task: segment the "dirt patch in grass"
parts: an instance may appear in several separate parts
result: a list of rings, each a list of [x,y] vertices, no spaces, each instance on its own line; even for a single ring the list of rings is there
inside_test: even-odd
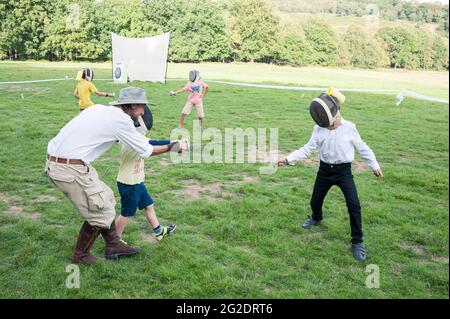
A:
[[[401,276],[400,266],[397,264],[393,265],[392,264],[390,268],[389,269],[390,273],[396,276]]]
[[[248,183],[254,183],[259,182],[260,178],[261,177],[255,176],[244,175],[243,178],[242,175],[232,175],[232,177],[242,178],[239,180],[226,181],[225,184],[226,185],[240,185]]]
[[[232,185],[232,186],[241,185],[249,183],[256,183],[261,179],[257,176],[241,175],[232,175],[232,177],[239,177],[241,180],[228,180],[220,183],[216,183],[202,184],[199,180],[195,179],[191,179],[182,181],[183,187],[184,188],[172,191],[173,194],[180,196],[189,201],[199,200],[216,201],[223,199],[234,195],[230,192],[224,189],[224,187]]]
[[[219,183],[202,184],[199,180],[194,179],[184,180],[183,183],[184,188],[177,190],[172,191],[174,194],[180,196],[189,201],[191,201],[203,199],[209,201],[216,201],[224,197],[231,196],[229,192],[224,191],[222,185]]]
[[[266,285],[263,289],[264,294],[265,293],[269,293],[273,291],[274,289],[275,288],[271,285],[270,284]]]
[[[0,90],[10,92],[15,92],[19,93],[32,92],[36,93],[37,92],[42,92],[49,91],[49,88],[47,87],[40,87],[28,86],[12,84],[10,85],[2,85],[0,88]]]
[[[410,243],[404,242],[400,244],[400,247],[405,250],[413,252],[418,255],[423,256],[425,255],[425,248],[422,244]]]
[[[248,254],[255,254],[255,252],[254,248],[246,245],[243,245],[235,247],[240,251]]]
[[[143,239],[151,244],[157,244],[158,242],[158,241],[154,235],[151,235],[146,233],[142,233],[142,235]]]
[[[25,212],[25,208],[27,208],[23,205],[11,205],[9,206],[8,206],[6,212],[19,217],[32,219],[35,220],[39,218],[40,218],[41,215],[39,213],[33,212]]]
[[[36,199],[31,200],[32,203],[49,202],[59,201],[58,200],[58,198],[52,195],[41,195],[35,198]]]
[[[449,263],[449,259],[448,257],[440,256],[432,256],[432,260],[436,262],[446,264],[448,265]]]
[[[9,214],[23,218],[37,219],[41,216],[39,213],[33,212],[25,212],[26,205],[15,204],[19,201],[22,200],[22,197],[17,195],[9,195],[2,193],[0,193],[0,200],[4,201],[6,203],[6,207],[5,211],[8,215]]]
[[[9,203],[16,202],[22,200],[22,197],[17,195],[9,195],[2,193],[0,193],[0,200],[6,202],[7,204]]]
[[[164,166],[169,166],[171,163],[170,159],[163,157],[159,159],[158,162],[160,165],[166,167]]]

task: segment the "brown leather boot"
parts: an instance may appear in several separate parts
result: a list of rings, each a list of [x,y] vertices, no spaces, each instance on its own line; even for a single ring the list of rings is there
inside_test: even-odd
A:
[[[95,226],[91,226],[86,220],[82,226],[80,230],[77,242],[71,262],[75,264],[93,264],[97,261],[95,256],[91,255],[90,250],[99,234],[100,234],[101,228]]]
[[[105,241],[105,259],[117,260],[119,256],[126,256],[136,254],[140,252],[140,247],[133,247],[128,245],[121,241],[117,234],[114,220],[111,225],[110,229],[102,229],[101,233]]]

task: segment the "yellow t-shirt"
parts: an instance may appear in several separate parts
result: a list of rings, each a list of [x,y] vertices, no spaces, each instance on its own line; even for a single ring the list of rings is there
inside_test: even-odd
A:
[[[97,90],[93,83],[89,81],[85,80],[82,80],[77,86],[74,93],[79,95],[79,106],[81,110],[83,110],[90,106],[94,104],[90,98],[92,93],[96,92]]]
[[[143,182],[145,178],[144,167],[144,159],[139,156],[139,154],[130,147],[124,143],[120,142],[120,165],[118,174],[117,179],[118,182],[129,185],[134,185],[139,184]],[[138,129],[140,128],[136,129],[141,133],[146,135]]]

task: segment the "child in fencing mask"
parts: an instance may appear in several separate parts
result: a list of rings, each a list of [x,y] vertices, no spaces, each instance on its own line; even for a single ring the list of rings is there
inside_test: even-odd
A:
[[[200,126],[203,127],[204,112],[203,105],[203,99],[207,94],[209,89],[207,84],[201,80],[200,73],[198,70],[191,70],[189,73],[189,82],[182,88],[176,91],[171,91],[169,95],[173,96],[179,93],[189,92],[188,99],[182,111],[179,121],[179,126],[180,128],[184,126],[185,117],[189,115],[193,107],[195,107],[197,114],[197,116],[200,122]]]
[[[317,124],[313,129],[312,136],[306,145],[277,161],[280,166],[304,159],[309,158],[314,150],[319,150],[320,164],[310,202],[312,213],[302,226],[305,229],[309,229],[320,224],[323,218],[322,207],[325,196],[333,185],[339,186],[344,195],[350,218],[351,238],[351,248],[354,258],[359,261],[365,260],[367,254],[363,239],[361,215],[361,208],[358,195],[351,168],[351,164],[354,160],[354,152],[356,148],[378,178],[383,176],[379,165],[373,152],[361,138],[355,124],[345,120],[341,117],[340,110],[341,105],[346,99],[340,92],[331,88],[314,99],[310,105],[310,115]]]
[[[86,68],[80,71],[80,81],[77,85],[74,92],[75,97],[78,101],[80,112],[94,104],[91,99],[91,94],[94,93],[98,96],[113,97],[115,93],[107,93],[99,91],[92,82],[94,78],[94,71],[90,68]]]

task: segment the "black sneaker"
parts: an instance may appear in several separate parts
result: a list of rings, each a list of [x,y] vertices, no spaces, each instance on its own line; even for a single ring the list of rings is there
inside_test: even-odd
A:
[[[354,243],[351,248],[354,258],[358,261],[362,261],[366,260],[367,254],[366,248],[364,244],[365,243]]]
[[[301,227],[305,229],[309,229],[320,224],[320,221],[317,221],[315,220],[311,217],[309,218],[303,223]]]

